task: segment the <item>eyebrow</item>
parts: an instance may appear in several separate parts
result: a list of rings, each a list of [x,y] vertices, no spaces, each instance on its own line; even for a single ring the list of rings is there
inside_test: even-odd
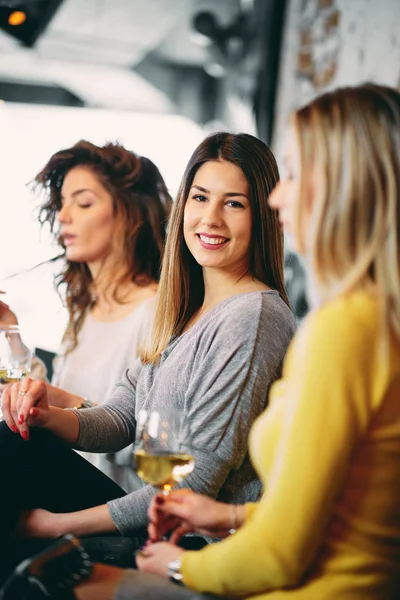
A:
[[[235,197],[240,196],[245,198],[248,199],[248,198],[245,194],[238,192],[228,192],[223,194],[224,197]],[[205,193],[210,194],[210,191],[205,188],[201,187],[203,186],[193,185],[192,188],[195,188]]]
[[[75,197],[84,192],[89,192],[93,194],[94,195],[96,195],[94,191],[88,188],[83,188],[76,190],[73,193],[72,191],[71,197],[75,198]],[[65,198],[62,194],[61,196],[61,200],[65,199]]]

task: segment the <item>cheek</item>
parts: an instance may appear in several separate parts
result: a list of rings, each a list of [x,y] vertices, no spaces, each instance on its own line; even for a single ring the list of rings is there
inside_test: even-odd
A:
[[[190,205],[190,206],[186,205],[184,213],[183,226],[184,233],[186,232],[188,233],[194,229],[197,225],[199,221],[199,211],[197,206]]]
[[[273,207],[281,211],[287,211],[290,207],[292,203],[292,199],[293,194],[292,185],[290,182],[285,182],[280,185],[278,189],[274,192],[275,196],[273,199],[274,204],[270,203]]]
[[[108,230],[112,232],[115,228],[116,222],[114,215],[110,212],[104,212],[106,213],[99,214],[97,220],[97,226],[100,230],[100,228],[104,231]]]

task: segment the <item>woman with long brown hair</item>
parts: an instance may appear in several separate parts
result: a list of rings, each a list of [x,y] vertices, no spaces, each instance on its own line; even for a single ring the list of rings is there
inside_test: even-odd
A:
[[[151,329],[155,306],[155,298],[171,200],[164,181],[157,167],[148,159],[129,151],[119,144],[109,143],[101,147],[86,141],[80,141],[70,148],[56,152],[34,179],[34,187],[45,195],[39,214],[40,224],[49,226],[64,254],[64,266],[56,281],[68,311],[68,324],[60,350],[54,362],[52,385],[46,384],[49,403],[66,408],[102,404],[111,394],[115,384],[134,361]],[[117,456],[86,454],[86,458],[113,478],[127,491],[137,488],[138,482],[130,467],[130,458],[123,453]],[[0,303],[0,323],[16,324],[18,319],[4,303]],[[35,379],[41,378],[36,369]]]
[[[246,440],[251,424],[264,409],[270,384],[280,375],[283,358],[295,328],[295,320],[288,306],[283,281],[283,238],[277,215],[268,206],[268,199],[279,178],[275,159],[267,146],[250,135],[219,133],[206,138],[194,152],[188,164],[171,216],[162,270],[152,339],[139,360],[126,372],[110,400],[102,406],[84,410],[65,410],[49,405],[46,384],[27,380],[11,387],[3,394],[3,410],[5,421],[0,430],[0,454],[8,479],[18,472],[18,482],[37,477],[41,482],[31,494],[21,494],[12,482],[0,498],[1,514],[13,514],[15,518],[0,522],[4,539],[9,539],[16,520],[25,535],[55,537],[68,530],[80,535],[117,532],[130,536],[137,535],[147,523],[147,509],[155,490],[148,486],[127,495],[78,461],[65,443],[92,451],[116,451],[133,441],[140,411],[168,407],[184,412],[190,424],[195,468],[185,481],[185,486],[229,502],[255,501],[261,492],[261,485],[249,461]],[[63,471],[49,482],[48,444],[53,448],[52,456],[64,465]]]

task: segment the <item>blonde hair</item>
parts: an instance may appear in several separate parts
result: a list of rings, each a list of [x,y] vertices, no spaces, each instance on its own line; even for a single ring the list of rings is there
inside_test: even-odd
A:
[[[310,260],[316,287],[322,302],[356,289],[365,289],[376,295],[380,303],[384,329],[400,337],[400,93],[393,89],[373,84],[365,84],[357,87],[340,89],[322,96],[295,112],[293,119],[300,155],[300,198],[297,204],[296,233],[300,252],[306,254]],[[303,220],[311,194],[312,198],[311,218],[306,240],[303,234]]]
[[[157,362],[161,353],[167,346],[172,336],[179,334],[191,317],[202,305],[204,298],[204,285],[202,269],[191,254],[184,240],[183,231],[184,209],[196,173],[203,163],[213,160],[223,160],[237,165],[243,172],[249,184],[252,213],[252,234],[249,270],[253,278],[264,283],[279,292],[284,301],[288,304],[284,283],[283,266],[283,238],[276,212],[269,207],[268,198],[279,179],[278,167],[271,151],[263,142],[248,134],[233,134],[221,132],[207,137],[196,149],[190,159],[185,171],[177,197],[172,209],[158,292],[158,301],[150,346],[141,352],[141,358],[144,363]]]

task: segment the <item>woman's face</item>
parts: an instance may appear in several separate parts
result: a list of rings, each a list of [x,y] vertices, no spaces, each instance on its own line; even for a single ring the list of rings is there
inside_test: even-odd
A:
[[[112,197],[100,182],[97,176],[88,167],[78,166],[70,170],[64,179],[61,191],[61,201],[62,205],[57,217],[61,227],[61,234],[66,250],[67,260],[91,264],[105,261],[112,252],[115,227],[115,220]]]
[[[293,130],[291,129],[285,139],[283,157],[281,168],[281,177],[279,182],[272,192],[269,198],[269,203],[272,208],[278,210],[280,223],[289,239],[289,243],[294,250],[299,251],[299,240],[297,240],[295,235],[296,229],[295,223],[297,202],[299,202],[300,164],[298,147],[296,138]]]
[[[184,235],[185,241],[191,253],[199,264],[206,268],[221,269],[233,272],[247,270],[248,266],[252,229],[252,213],[249,196],[249,186],[246,178],[240,168],[230,162],[214,160],[203,164],[198,170],[196,174],[186,202],[184,216]]]

